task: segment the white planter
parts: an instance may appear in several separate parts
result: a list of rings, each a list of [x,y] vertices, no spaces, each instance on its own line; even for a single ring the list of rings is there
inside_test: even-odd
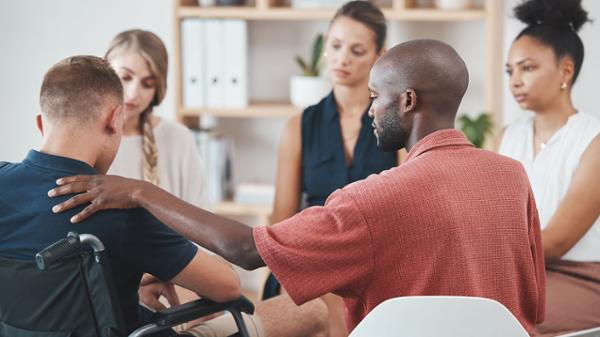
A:
[[[472,0],[435,0],[436,7],[443,10],[461,10],[470,8],[472,4]]]
[[[317,103],[331,91],[331,83],[320,77],[304,76],[293,76],[290,80],[290,97],[292,104],[300,108],[304,108]]]

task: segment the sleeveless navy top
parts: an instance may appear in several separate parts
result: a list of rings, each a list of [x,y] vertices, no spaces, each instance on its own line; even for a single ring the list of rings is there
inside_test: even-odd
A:
[[[368,115],[369,107],[364,113],[361,120],[362,124],[354,150],[352,160],[349,167],[346,162],[338,111],[333,91],[317,104],[309,107],[303,111],[301,124],[302,146],[302,189],[306,197],[307,206],[323,205],[329,195],[337,189],[355,181],[363,179],[372,174],[376,174],[393,167],[397,165],[397,152],[382,152],[377,146],[377,141],[372,128],[372,119]]]

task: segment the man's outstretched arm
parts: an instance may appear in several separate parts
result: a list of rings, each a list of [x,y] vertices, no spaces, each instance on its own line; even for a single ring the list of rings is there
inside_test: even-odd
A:
[[[69,194],[80,193],[53,208],[53,212],[62,212],[83,204],[90,203],[85,209],[72,218],[72,222],[80,222],[97,211],[104,209],[116,209],[142,207],[147,210],[162,222],[188,239],[222,256],[230,262],[249,270],[257,268],[265,265],[256,248],[253,236],[252,228],[233,220],[222,217],[196,207],[149,183],[143,181],[115,176],[94,175],[96,176],[76,176],[59,179],[57,182],[60,186],[48,192],[49,196],[54,197]]]

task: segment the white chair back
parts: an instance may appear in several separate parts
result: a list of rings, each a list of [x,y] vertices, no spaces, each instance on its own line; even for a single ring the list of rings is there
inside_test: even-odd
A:
[[[528,337],[528,334],[519,322],[508,309],[498,302],[490,299],[474,297],[446,296],[417,296],[413,297],[400,297],[387,300],[379,305],[362,320],[349,337],[395,337],[399,336],[418,337]]]

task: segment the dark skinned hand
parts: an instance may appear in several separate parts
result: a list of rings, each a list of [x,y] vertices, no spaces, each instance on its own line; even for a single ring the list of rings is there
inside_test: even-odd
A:
[[[125,178],[119,176],[103,175],[80,175],[61,178],[57,180],[57,187],[48,192],[49,197],[56,197],[71,194],[77,194],[65,201],[53,207],[53,212],[58,213],[89,203],[83,210],[71,218],[71,223],[77,223],[82,221],[98,211],[106,209],[119,209],[134,208],[139,206],[134,202],[134,195],[139,192],[140,188],[145,182],[133,179]]]

